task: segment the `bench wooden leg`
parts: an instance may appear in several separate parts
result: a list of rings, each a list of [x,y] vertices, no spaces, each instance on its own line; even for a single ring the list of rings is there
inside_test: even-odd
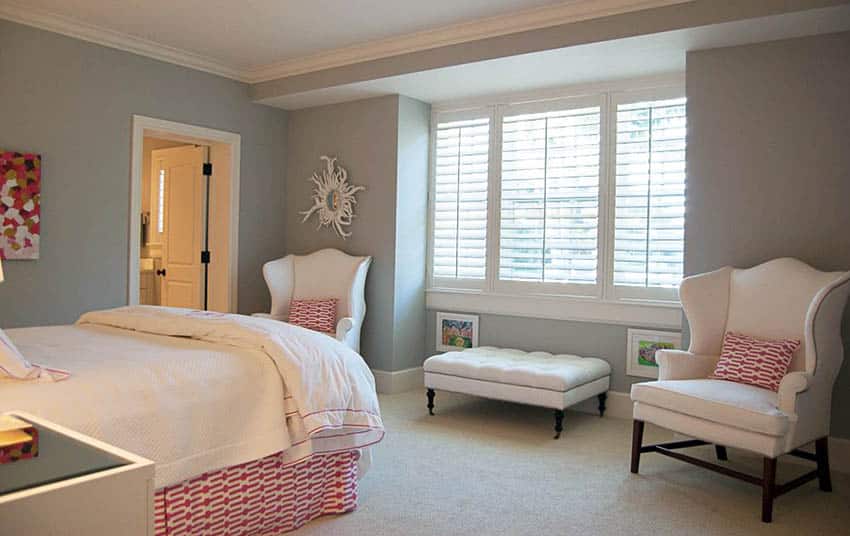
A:
[[[631,473],[637,474],[639,471],[639,466],[641,453],[642,441],[645,422],[638,420],[633,420],[633,427],[632,449],[631,456],[631,468],[630,466]]]
[[[599,404],[598,405],[599,416],[603,418],[606,408],[607,393],[602,393],[597,396]]]
[[[435,406],[434,405],[435,391],[431,388],[427,389],[427,400],[428,398],[427,406],[429,413],[429,414],[433,416],[434,414],[433,410]]]
[[[715,445],[715,450],[717,459],[721,461],[726,461],[728,460],[728,456],[727,451],[725,446],[717,445]]]
[[[554,439],[559,439],[561,433],[563,429],[563,420],[565,414],[563,410],[555,410],[554,415],[555,419],[555,423],[554,428],[556,433],[555,434]]]

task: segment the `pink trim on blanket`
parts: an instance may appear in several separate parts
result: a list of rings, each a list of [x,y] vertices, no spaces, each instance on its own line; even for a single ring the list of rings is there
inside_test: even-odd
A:
[[[312,429],[307,432],[308,439],[311,439],[314,434],[327,430],[331,430],[349,428],[361,428],[369,430],[383,430],[383,428],[369,425],[365,424],[350,424],[340,425],[332,424],[330,425],[323,425],[316,427]]]
[[[331,449],[322,451],[323,454],[334,454],[346,452],[350,452],[352,450],[351,447],[344,447],[346,448]],[[378,443],[384,438],[385,432],[381,431],[381,435],[378,439],[374,441],[361,446],[357,447],[359,449],[368,447],[374,445]],[[290,465],[299,463],[316,455],[314,454],[309,454],[302,457],[292,461],[286,463]],[[292,445],[293,447],[302,443],[306,441],[302,441]]]
[[[357,461],[360,453],[354,449],[336,453],[312,455],[298,462],[283,464],[283,452],[239,465],[211,472],[185,482],[157,490],[154,499],[156,536],[246,536],[260,534],[277,534],[293,530],[322,515],[347,513],[357,507]]]
[[[358,448],[365,448],[376,444],[382,440],[385,434],[384,430],[381,430],[380,437],[374,441],[357,447]],[[372,428],[368,428],[361,431],[350,433],[352,434],[340,434],[327,437],[338,437],[363,433],[367,433],[376,430]],[[326,436],[321,436],[316,438],[309,438],[291,444],[289,448],[295,447],[312,440],[313,439],[324,439]],[[329,453],[338,452],[346,450],[350,450],[351,446],[341,449],[322,450],[321,453]],[[334,429],[339,427],[328,427],[327,429]],[[305,457],[311,456],[315,454],[310,454]],[[298,460],[304,459],[303,457]]]
[[[45,372],[49,373],[52,379],[56,382],[64,380],[71,376],[71,373],[65,370],[46,367],[36,364],[29,364],[30,368],[29,367],[30,372],[28,376],[23,378],[13,375],[9,370],[2,366],[0,366],[0,370],[4,373],[6,379],[21,381],[33,381],[41,378],[40,372]],[[38,371],[39,375],[31,375],[34,371]]]
[[[306,414],[302,415],[302,418],[321,413],[342,412],[363,413],[377,417],[381,416],[367,410],[344,408],[341,409],[326,409],[314,411]]]
[[[372,429],[365,429],[361,430],[338,434],[320,436],[321,439],[327,439],[331,438],[344,437],[366,433],[372,431]]]

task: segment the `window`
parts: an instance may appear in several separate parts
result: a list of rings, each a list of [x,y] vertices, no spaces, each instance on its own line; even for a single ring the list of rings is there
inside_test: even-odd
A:
[[[600,150],[600,107],[591,107],[505,115],[502,121],[499,281],[515,281],[597,284]]]
[[[641,314],[658,305],[678,305],[678,286],[682,276],[685,215],[686,104],[680,78],[672,86],[635,90],[627,87],[557,99],[500,104],[459,112],[434,111],[432,160],[430,294],[439,294],[440,289],[471,291],[457,307],[486,310],[486,298],[506,300],[527,297],[524,313],[532,317],[540,300],[579,300],[566,316],[582,317],[589,304],[597,302],[598,320],[605,321],[616,307],[643,307]],[[680,321],[678,311],[658,313],[658,325],[672,326]],[[624,322],[651,324],[654,320],[632,313]]]
[[[165,170],[161,168],[159,171],[158,182],[157,209],[157,232],[160,234],[164,233],[165,192]]]
[[[615,286],[676,289],[683,275],[686,123],[685,98],[665,100],[632,102],[616,105],[616,177],[613,281]]]
[[[484,281],[486,274],[488,190],[490,122],[489,117],[479,117],[437,123],[434,141],[434,160],[432,258],[434,279],[455,280],[462,279]]]

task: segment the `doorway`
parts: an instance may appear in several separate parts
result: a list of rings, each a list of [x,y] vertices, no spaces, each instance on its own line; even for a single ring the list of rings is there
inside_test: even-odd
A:
[[[131,209],[129,267],[128,303],[202,309],[206,303],[208,310],[236,313],[239,161],[240,136],[235,134],[139,116],[133,116],[133,147],[131,167]],[[209,201],[207,205],[207,180],[203,173],[204,163],[213,164],[209,182]],[[201,251],[210,251],[208,266],[203,265]],[[207,227],[207,206],[209,206],[209,223]]]

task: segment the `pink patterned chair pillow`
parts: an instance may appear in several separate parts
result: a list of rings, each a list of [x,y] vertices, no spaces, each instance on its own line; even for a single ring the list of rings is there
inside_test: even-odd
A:
[[[766,340],[727,331],[724,338],[720,358],[711,377],[752,385],[778,392],[781,380],[786,374],[794,353],[800,345],[800,340]]]
[[[338,301],[335,297],[331,299],[319,299],[291,300],[288,322],[305,328],[333,335],[336,331],[337,311],[337,305]]]

